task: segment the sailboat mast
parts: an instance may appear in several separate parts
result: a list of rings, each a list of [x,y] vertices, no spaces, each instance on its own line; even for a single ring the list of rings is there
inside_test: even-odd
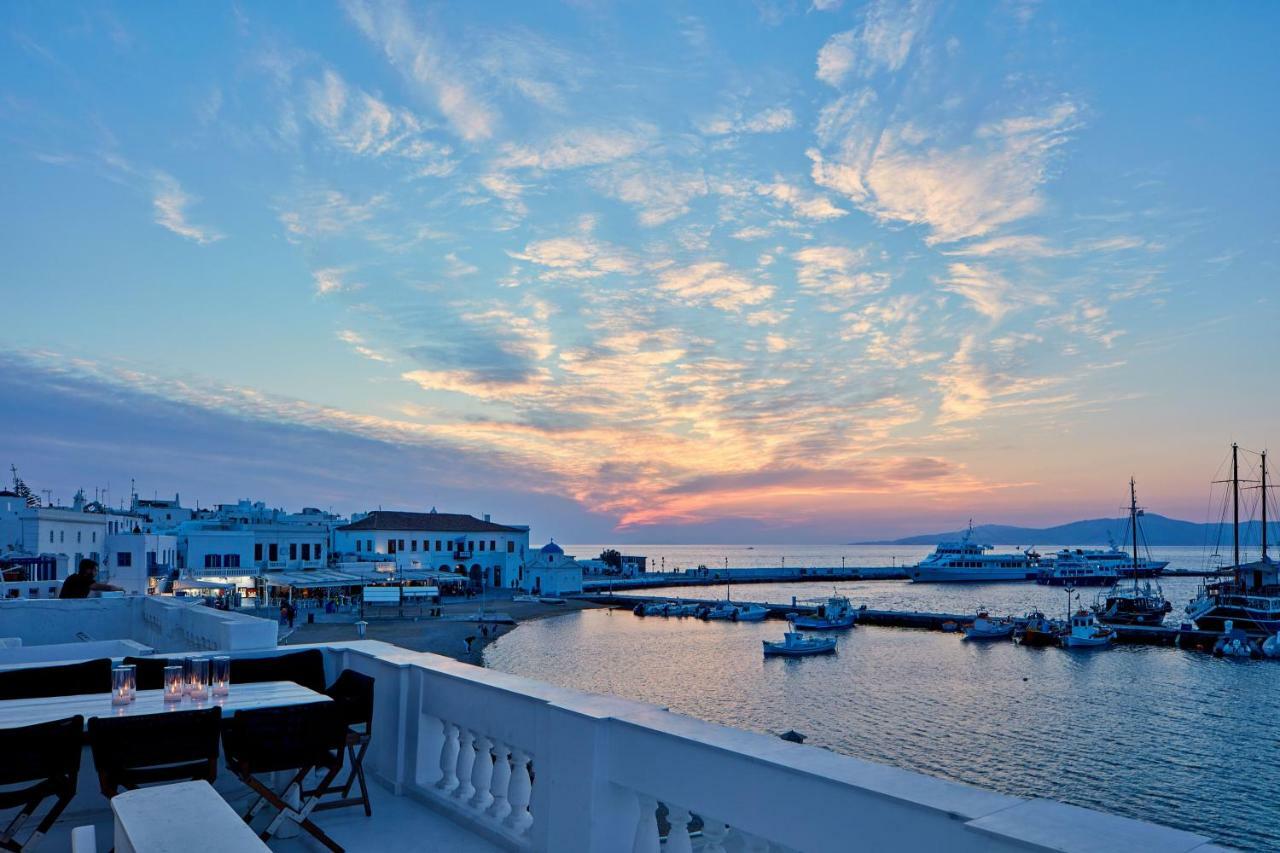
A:
[[[1239,540],[1239,489],[1238,466],[1238,444],[1233,442],[1232,449],[1232,478],[1233,500],[1233,565],[1238,570],[1240,563]]]
[[[1130,523],[1132,531],[1132,571],[1134,591],[1137,592],[1138,588],[1138,544],[1136,490],[1135,479],[1131,477],[1130,485],[1131,487],[1131,516]]]
[[[1267,453],[1264,449],[1261,453],[1261,547],[1262,561],[1268,560],[1267,524],[1267,468],[1266,463]]]

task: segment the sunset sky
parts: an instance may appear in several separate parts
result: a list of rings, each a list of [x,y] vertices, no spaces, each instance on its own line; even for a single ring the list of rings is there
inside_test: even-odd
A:
[[[1091,3],[760,0],[753,2],[350,3],[4,4],[0,7],[0,463],[61,498],[110,486],[112,503],[137,489],[209,504],[247,497],[277,505],[482,512],[567,541],[843,541],[957,528],[966,521],[1038,524],[1117,514],[1132,474],[1152,511],[1204,521],[1208,486],[1231,441],[1259,450],[1280,433],[1277,337],[1280,322],[1279,5],[1272,3]]]

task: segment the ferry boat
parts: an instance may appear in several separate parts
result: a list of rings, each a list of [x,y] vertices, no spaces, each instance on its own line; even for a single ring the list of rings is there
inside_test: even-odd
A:
[[[793,629],[798,630],[844,630],[855,626],[857,615],[848,597],[833,595],[820,604],[817,613],[813,615],[794,615],[790,617]]]
[[[1159,561],[1151,559],[1149,555],[1144,557],[1129,554],[1119,549],[1113,541],[1107,549],[1072,549],[1072,553],[1075,557],[1088,563],[1105,567],[1121,578],[1137,577],[1142,578],[1160,576],[1168,565],[1168,561]]]
[[[1098,586],[1115,584],[1119,576],[1114,568],[1098,561],[1090,561],[1085,559],[1080,552],[1063,549],[1057,553],[1049,564],[1039,569],[1036,579],[1037,583],[1054,586]]]
[[[973,529],[971,520],[969,527],[960,541],[939,543],[933,554],[906,570],[912,582],[1007,582],[1036,580],[1040,569],[1040,555],[1029,549],[1012,554],[987,553],[995,548],[991,545],[972,542]]]
[[[1251,638],[1265,639],[1280,632],[1280,565],[1269,557],[1267,537],[1268,521],[1266,499],[1261,500],[1261,555],[1259,560],[1243,565],[1240,560],[1239,521],[1240,499],[1238,446],[1233,443],[1231,480],[1233,511],[1233,565],[1204,584],[1184,611],[1202,631],[1227,632],[1229,623]],[[1266,451],[1261,454],[1261,495],[1268,495]]]

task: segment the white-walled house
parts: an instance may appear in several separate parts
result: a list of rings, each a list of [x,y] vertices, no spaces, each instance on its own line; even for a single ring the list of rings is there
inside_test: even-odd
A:
[[[174,499],[144,499],[133,496],[131,507],[132,513],[144,519],[148,530],[163,531],[173,530],[183,523],[192,520],[194,513],[193,509],[181,506],[179,495],[175,494]]]
[[[159,591],[161,581],[177,564],[178,538],[172,534],[131,533],[107,534],[98,579],[123,588],[127,594],[152,594]]]
[[[548,595],[561,595],[582,592],[583,568],[576,558],[566,554],[560,546],[551,541],[533,553],[527,565],[522,589],[533,594]]]
[[[422,568],[466,574],[473,579],[482,579],[486,586],[514,589],[521,587],[528,553],[528,526],[505,525],[463,514],[430,512],[426,513],[377,510],[336,528],[332,537],[335,553],[360,560],[393,560],[400,569]]]

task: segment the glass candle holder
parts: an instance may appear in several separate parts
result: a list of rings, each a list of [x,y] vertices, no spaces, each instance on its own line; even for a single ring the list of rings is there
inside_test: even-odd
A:
[[[180,665],[173,665],[164,667],[164,691],[163,698],[166,703],[182,701],[185,685],[184,672],[184,667]]]
[[[217,697],[229,695],[230,675],[230,666],[231,660],[229,656],[214,656],[212,660],[210,682],[212,696]]]
[[[118,667],[112,669],[112,680],[111,697],[112,705],[124,705],[130,702],[128,686],[128,673],[126,669],[122,667]]]
[[[191,683],[191,666],[193,658],[182,658],[182,691],[183,695],[189,695]]]
[[[196,658],[191,660],[191,671],[189,683],[189,697],[197,702],[208,698],[209,671],[209,660],[204,658]]]
[[[136,701],[137,687],[136,665],[125,664],[119,668],[125,670],[126,680],[126,686],[129,702]]]

